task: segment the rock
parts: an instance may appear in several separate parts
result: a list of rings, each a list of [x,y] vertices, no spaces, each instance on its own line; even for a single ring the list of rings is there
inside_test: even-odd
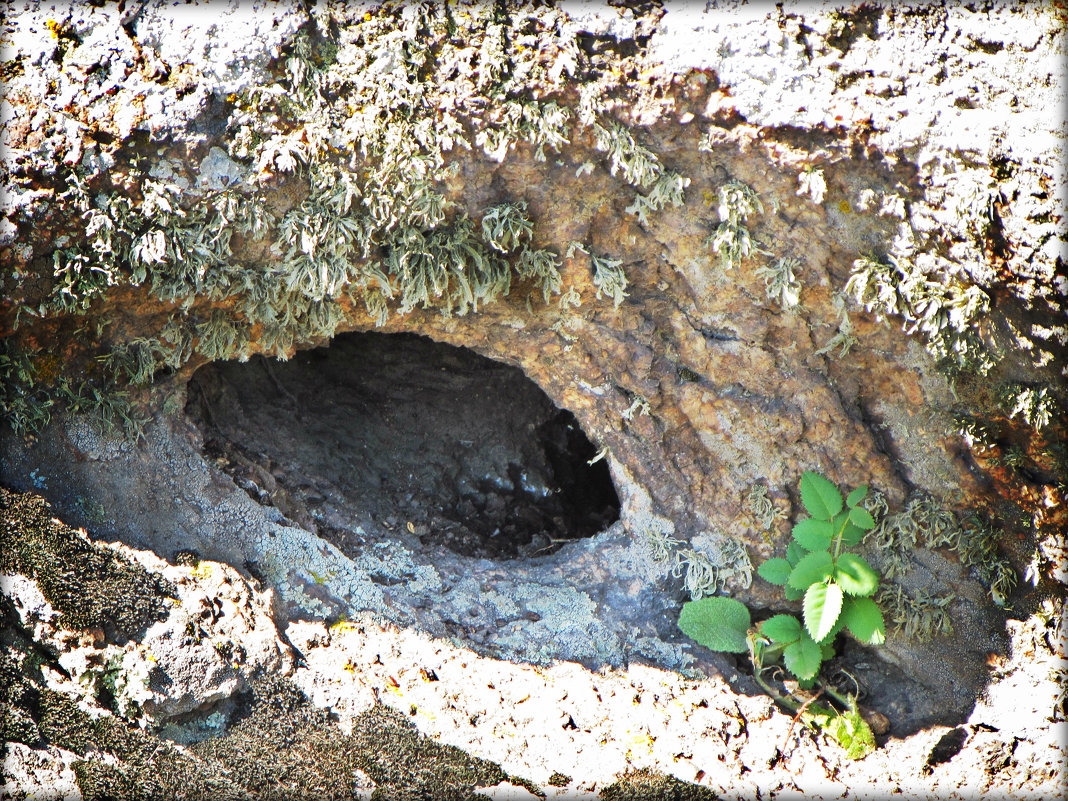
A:
[[[35,749],[21,743],[6,742],[3,762],[4,783],[1,787],[5,796],[10,798],[29,797],[43,801],[79,801],[83,798],[72,765],[78,758],[76,754],[51,746]]]
[[[0,480],[17,490],[43,492],[59,515],[176,586],[165,618],[119,633],[104,625],[67,635],[51,587],[61,566],[6,571],[12,631],[56,654],[42,685],[91,705],[105,682],[116,713],[166,727],[176,741],[231,735],[229,716],[261,673],[285,675],[349,723],[399,688],[422,725],[439,683],[402,675],[392,653],[412,648],[428,671],[446,670],[430,659],[431,641],[462,649],[486,671],[495,657],[531,666],[573,665],[553,680],[578,684],[546,710],[503,712],[497,687],[472,688],[469,713],[513,731],[532,720],[570,748],[604,746],[595,790],[634,765],[683,771],[726,792],[823,792],[821,768],[788,784],[774,752],[756,747],[720,766],[708,737],[689,751],[598,708],[591,669],[657,668],[729,676],[722,703],[747,687],[742,667],[683,640],[674,622],[687,593],[728,592],[762,615],[798,609],[753,570],[784,551],[800,511],[798,476],[816,469],[841,487],[879,490],[884,520],[913,520],[868,550],[885,574],[881,605],[899,629],[875,652],[841,644],[839,658],[899,738],[938,724],[968,727],[991,676],[988,655],[1017,664],[1005,618],[1026,616],[1063,585],[1065,386],[1063,159],[1063,20],[1058,11],[1034,6],[813,8],[808,5],[610,8],[588,3],[442,16],[411,4],[227,5],[208,17],[154,2],[125,8],[24,4],[7,22],[15,56],[4,63],[0,326]],[[593,536],[558,536],[566,518],[529,500],[554,496],[545,416],[518,419],[519,393],[457,382],[490,371],[440,350],[425,359],[383,343],[380,377],[346,385],[335,355],[370,328],[459,346],[522,371],[582,431],[592,450],[580,460],[609,466],[620,515],[602,498],[577,518],[595,522]],[[560,767],[481,733],[464,745],[547,781]],[[351,433],[404,409],[417,410],[363,453]],[[526,550],[477,548],[527,533]],[[370,639],[393,672],[358,655]],[[541,680],[528,673],[508,680],[535,695]],[[443,437],[419,433],[425,418],[443,420]],[[738,740],[735,718],[708,722]],[[797,759],[815,758],[816,745],[795,741]],[[975,739],[996,763],[1001,741]],[[425,479],[401,457],[424,454]],[[771,714],[758,725],[778,734],[785,720]],[[599,494],[574,477],[575,496]]]

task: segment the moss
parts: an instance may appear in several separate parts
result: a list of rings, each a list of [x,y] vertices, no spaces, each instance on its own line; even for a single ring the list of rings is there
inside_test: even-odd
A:
[[[600,798],[604,801],[713,801],[718,797],[709,789],[680,780],[675,777],[646,769],[625,772],[613,784],[606,787],[600,792]]]
[[[564,787],[571,783],[572,779],[568,776],[559,772],[554,772],[548,780],[548,785],[556,787]]]
[[[82,630],[99,629],[126,637],[136,637],[167,612],[166,597],[175,597],[176,590],[170,583],[110,549],[92,542],[82,533],[53,518],[49,505],[37,495],[18,493],[0,487],[0,538],[5,543],[0,552],[0,570],[26,576],[35,580],[49,603],[61,613],[60,624],[66,628]]]
[[[374,798],[380,801],[418,799],[475,799],[475,786],[493,786],[510,778],[498,765],[473,757],[454,747],[441,745],[421,735],[404,715],[385,707],[376,707],[356,719],[351,735],[344,735],[330,720],[326,711],[313,707],[299,689],[282,678],[266,677],[253,683],[253,696],[243,718],[222,737],[197,744],[190,749],[201,758],[218,763],[247,790],[259,798],[351,798],[351,777],[355,769],[365,772],[378,786]]]
[[[407,801],[411,799],[477,799],[474,788],[509,781],[540,793],[534,784],[508,775],[499,766],[423,737],[402,713],[379,706],[356,719],[351,736],[339,730],[327,711],[314,707],[294,684],[277,676],[255,679],[229,730],[220,737],[198,743],[185,752],[151,733],[125,725],[108,714],[92,717],[71,698],[36,685],[22,674],[14,656],[0,655],[3,709],[0,728],[5,739],[38,747],[49,743],[84,757],[72,766],[85,801],[187,798],[206,801],[249,799],[347,799],[353,796],[352,778],[355,770],[363,771],[378,785],[373,798],[382,801]]]
[[[33,715],[33,698],[23,674],[24,661],[21,667],[12,648],[11,652],[0,653],[0,742],[21,742],[32,745],[40,741],[41,736]],[[5,614],[4,630],[8,629],[9,624],[7,618],[13,619],[14,615],[9,616]],[[5,607],[11,607],[10,600],[0,597]],[[5,651],[9,650],[7,641],[5,644]]]

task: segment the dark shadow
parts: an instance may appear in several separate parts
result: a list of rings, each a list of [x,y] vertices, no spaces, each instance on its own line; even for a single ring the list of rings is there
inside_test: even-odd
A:
[[[257,501],[276,508],[289,519],[348,550],[358,526],[365,531],[418,537],[424,549],[445,548],[464,556],[497,559],[545,556],[571,540],[595,535],[619,518],[619,502],[605,461],[593,461],[596,451],[570,412],[559,409],[520,369],[413,334],[352,333],[335,337],[330,346],[302,352],[287,362],[257,357],[246,363],[222,362],[202,367],[190,381],[187,413],[203,431],[206,455]]]

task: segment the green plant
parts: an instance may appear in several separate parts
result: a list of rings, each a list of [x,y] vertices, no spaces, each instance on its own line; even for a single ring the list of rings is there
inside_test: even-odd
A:
[[[757,681],[774,699],[799,712],[805,722],[818,726],[834,738],[854,757],[865,756],[874,746],[873,735],[857,711],[855,699],[845,698],[824,685],[820,689],[846,706],[844,713],[810,704],[800,704],[775,692],[761,677],[765,665],[779,661],[807,687],[814,685],[822,662],[834,654],[833,641],[844,628],[862,643],[877,645],[885,641],[885,625],[882,612],[872,597],[879,588],[879,574],[863,557],[851,551],[876,524],[870,512],[862,505],[869,489],[862,485],[845,497],[832,482],[815,472],[805,471],[800,482],[802,504],[810,515],[795,524],[786,557],[767,560],[756,571],[763,579],[785,588],[787,599],[803,599],[803,623],[790,614],[777,614],[752,627],[749,609],[735,599],[717,596],[694,599],[683,605],[678,627],[695,641],[713,650],[749,654]]]
[[[885,640],[885,629],[881,612],[871,597],[879,587],[879,574],[863,557],[846,549],[855,547],[876,524],[870,512],[861,505],[867,493],[867,485],[854,489],[843,502],[842,495],[832,482],[816,473],[806,470],[801,479],[802,503],[811,516],[795,524],[786,558],[769,559],[758,568],[758,574],[770,582],[785,587],[786,597],[792,599],[804,598],[804,632],[816,643],[829,642],[844,625],[861,642],[878,645]],[[819,660],[813,666],[810,659],[804,664],[805,674],[794,671],[802,679],[811,678],[819,668]],[[768,633],[775,644],[783,641]]]

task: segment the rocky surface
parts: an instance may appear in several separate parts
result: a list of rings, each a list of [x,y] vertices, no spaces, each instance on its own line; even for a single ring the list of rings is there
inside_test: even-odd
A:
[[[591,670],[567,661],[547,666],[488,658],[410,627],[398,628],[366,615],[331,625],[305,620],[274,628],[270,596],[221,563],[166,564],[152,553],[117,544],[95,546],[96,552],[162,579],[170,589],[166,614],[139,637],[120,644],[100,630],[67,629],[33,580],[5,574],[5,740],[5,792],[14,797],[75,798],[110,790],[131,798],[170,797],[179,782],[191,795],[244,798],[276,781],[313,781],[302,790],[316,797],[369,797],[376,788],[392,798],[419,791],[436,797],[591,798],[634,797],[643,786],[690,793],[684,797],[751,798],[756,792],[809,797],[977,797],[1047,798],[1054,796],[1065,766],[1059,732],[1063,724],[1062,686],[1056,675],[1064,645],[1063,621],[1036,618],[1010,625],[1011,653],[997,663],[985,697],[961,726],[934,726],[909,738],[888,740],[881,750],[858,763],[792,720],[760,692],[737,692],[728,676],[688,674],[639,665]],[[21,545],[43,522],[39,500],[5,492],[1,502],[7,541]],[[85,541],[84,533],[51,522],[54,541]],[[32,715],[38,720],[38,739],[19,732],[17,726]],[[95,721],[95,745],[87,744],[78,715]],[[54,709],[63,698],[77,699],[77,707],[62,718]],[[158,703],[162,687],[170,702]],[[268,764],[252,767],[259,754]]]
[[[365,755],[368,732],[411,739],[410,725],[475,758],[464,790],[516,780],[547,793],[613,794],[670,776],[727,794],[870,791],[1044,794],[1064,768],[1054,742],[1064,571],[1065,404],[1064,15],[1052,7],[752,6],[607,8],[590,3],[496,14],[478,3],[441,16],[411,6],[236,4],[186,16],[151,2],[131,8],[21,5],[4,31],[3,169],[0,480],[17,491],[33,491],[158,580],[123,578],[139,599],[109,627],[58,610],[54,592],[90,545],[65,545],[54,559],[5,564],[6,622],[24,653],[43,648],[56,675],[107,677],[107,692],[33,675],[34,686],[132,721],[147,733],[103,748],[120,767],[79,769],[93,745],[58,734],[10,737],[14,788],[76,784],[87,795],[144,780],[146,743],[160,742],[169,765],[240,796],[265,779],[238,756],[272,737],[271,703],[293,712],[289,756],[316,750],[320,769],[393,794],[405,781]],[[841,486],[871,485],[887,503],[867,553],[888,580],[883,610],[896,629],[875,652],[844,641],[834,662],[890,726],[879,753],[851,765],[757,694],[744,661],[712,654],[685,639],[674,624],[686,595],[726,591],[765,615],[794,608],[752,568],[786,547],[802,470],[820,470]],[[620,508],[549,505],[586,461],[609,468]],[[457,345],[522,371],[487,368],[488,389],[461,382],[475,362],[405,347],[402,331]],[[586,441],[563,468],[546,443],[580,427]],[[380,330],[382,348],[353,357],[345,331]],[[318,733],[330,714],[347,738],[328,748]],[[1005,723],[1021,694],[1034,706],[1026,722]],[[374,366],[374,378],[346,371],[344,357]],[[487,545],[498,530],[527,541]],[[555,408],[574,415],[554,430]]]

